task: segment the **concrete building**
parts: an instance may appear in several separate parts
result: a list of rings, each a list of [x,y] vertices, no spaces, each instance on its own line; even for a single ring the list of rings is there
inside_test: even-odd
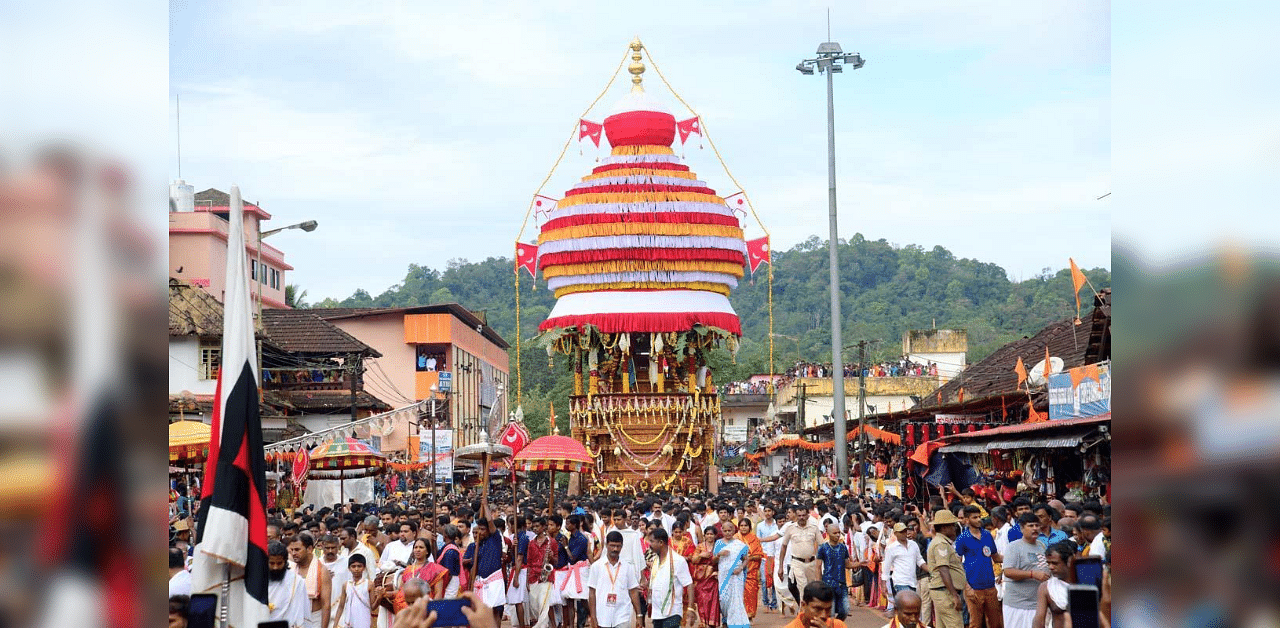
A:
[[[804,423],[799,429],[788,429],[791,433],[831,423],[831,414],[834,404],[831,379],[802,377],[792,379],[778,388],[776,407],[778,418],[786,425],[797,426],[799,400],[803,386],[805,400]],[[922,397],[938,387],[939,381],[937,377],[927,376],[902,376],[898,377],[866,377],[865,414],[869,415],[888,411],[905,411],[911,407]],[[846,377],[844,381],[846,410],[850,418],[856,418],[858,414],[859,381],[857,377]]]
[[[455,430],[454,447],[477,443],[482,417],[492,417],[490,424],[491,437],[495,438],[506,422],[510,387],[507,342],[476,314],[455,303],[405,308],[339,308],[310,310],[377,351],[382,356],[369,361],[370,374],[365,383],[373,392],[397,407],[433,397],[433,386],[439,391],[442,375],[451,382],[451,392],[448,396],[436,392],[438,428]],[[416,451],[417,429],[402,421],[383,439],[385,452],[404,449]],[[506,392],[498,397],[499,383]]]
[[[230,198],[228,193],[213,188],[193,194],[193,188],[180,179],[171,185],[169,211],[169,275],[203,289],[220,302],[224,301],[227,242],[229,226]],[[286,272],[294,269],[285,260],[284,252],[259,240],[262,222],[270,219],[271,215],[261,209],[257,204],[245,201],[243,214],[246,251],[251,278],[251,299],[260,296],[264,308],[285,308]]]
[[[931,329],[927,330],[910,330],[903,333],[902,353],[910,361],[921,364],[936,364],[938,368],[938,385],[944,384],[958,375],[967,366],[967,331],[962,329]]]

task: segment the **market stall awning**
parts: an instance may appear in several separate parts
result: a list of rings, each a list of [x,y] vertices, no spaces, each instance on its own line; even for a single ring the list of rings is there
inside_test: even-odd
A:
[[[1110,415],[1099,417],[1057,420],[1006,426],[946,437],[938,451],[945,453],[984,453],[995,450],[1061,448],[1078,446],[1101,432],[1104,427],[1110,423]]]

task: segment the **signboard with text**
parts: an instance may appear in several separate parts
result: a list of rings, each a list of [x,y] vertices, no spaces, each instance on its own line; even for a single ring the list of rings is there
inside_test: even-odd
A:
[[[1049,419],[1083,418],[1110,414],[1111,382],[1110,361],[1097,364],[1082,366],[1049,375]]]
[[[451,481],[453,473],[453,430],[447,429],[437,429],[435,433],[435,474],[437,482],[442,481],[446,482]],[[431,436],[431,431],[423,431],[419,437],[419,448],[418,463],[430,463],[432,457]]]
[[[438,379],[438,383],[437,385],[439,392],[446,393],[450,393],[452,386],[452,372],[442,371],[437,374]]]

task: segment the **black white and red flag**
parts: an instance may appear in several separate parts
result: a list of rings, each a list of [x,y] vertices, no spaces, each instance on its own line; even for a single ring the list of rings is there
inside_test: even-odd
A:
[[[243,203],[238,186],[231,186],[221,366],[212,416],[212,437],[202,490],[192,569],[192,592],[220,593],[223,582],[230,577],[230,594],[227,601],[229,625],[238,628],[254,628],[268,619],[268,588],[265,471],[252,314],[243,219]]]

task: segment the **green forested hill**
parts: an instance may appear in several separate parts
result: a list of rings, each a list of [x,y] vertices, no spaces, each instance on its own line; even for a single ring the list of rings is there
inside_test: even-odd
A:
[[[883,240],[872,241],[859,235],[841,244],[843,337],[846,345],[864,339],[877,342],[871,350],[874,359],[896,357],[901,351],[901,338],[904,330],[935,327],[968,329],[970,363],[976,362],[1007,342],[1038,331],[1047,324],[1075,314],[1069,269],[1045,269],[1039,276],[1016,283],[1009,280],[1001,266],[972,259],[958,259],[943,247],[895,246]],[[513,259],[491,257],[480,262],[452,259],[443,271],[411,264],[403,281],[375,296],[362,289],[342,301],[327,298],[316,307],[393,307],[455,302],[475,311],[484,311],[489,324],[515,345],[515,305]],[[830,363],[828,269],[826,241],[815,236],[787,251],[773,252],[775,361],[779,371],[800,359]],[[754,277],[746,276],[730,298],[743,323],[743,343],[735,365],[726,354],[715,360],[716,381],[725,382],[768,370],[767,266],[762,266]],[[546,402],[566,399],[571,385],[563,359],[551,370],[543,350],[524,348],[524,408],[532,431],[545,434]],[[521,279],[520,299],[523,336],[530,339],[555,302],[541,278],[535,283],[525,274]],[[1083,271],[1097,290],[1110,286],[1111,272],[1097,268]],[[1091,292],[1087,285],[1081,292],[1086,311],[1091,304]]]

